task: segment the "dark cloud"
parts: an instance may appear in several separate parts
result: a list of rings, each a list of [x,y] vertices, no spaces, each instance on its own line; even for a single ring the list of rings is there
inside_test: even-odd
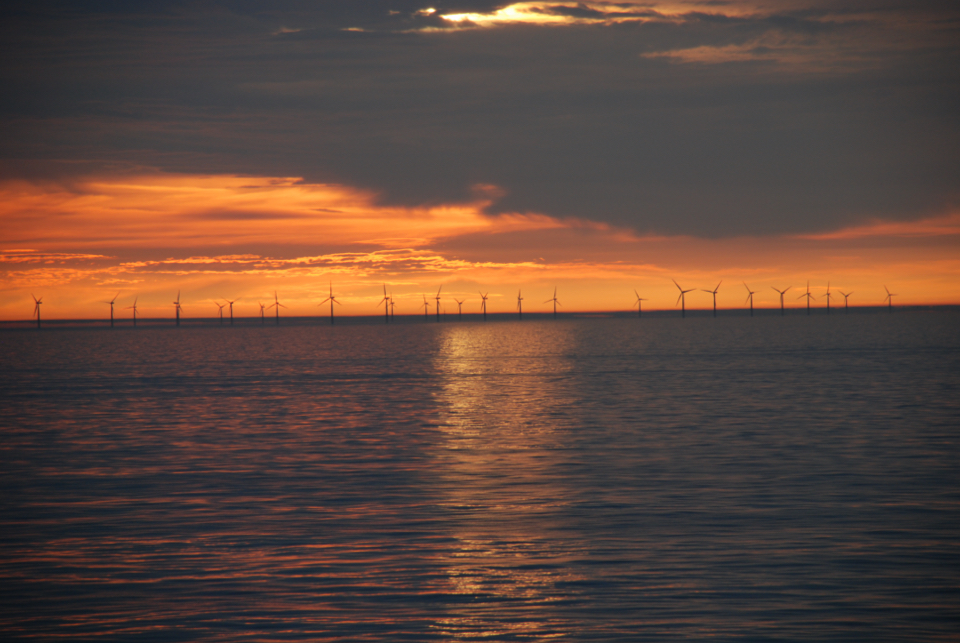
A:
[[[2,21],[2,152],[5,173],[59,174],[100,165],[185,172],[302,176],[311,181],[337,181],[378,191],[385,202],[416,204],[470,198],[475,183],[496,184],[507,192],[495,208],[588,218],[648,230],[708,235],[823,230],[871,217],[914,218],[957,204],[960,181],[960,42],[957,12],[925,4],[922,11],[888,3],[850,5],[841,13],[813,3],[778,12],[694,13],[626,24],[549,27],[514,25],[492,29],[419,31],[443,23],[419,10],[432,6],[442,11],[491,11],[505,2],[296,2],[265,5],[253,2],[133,4],[100,2],[7,6]],[[596,7],[550,10],[579,18],[595,17]]]

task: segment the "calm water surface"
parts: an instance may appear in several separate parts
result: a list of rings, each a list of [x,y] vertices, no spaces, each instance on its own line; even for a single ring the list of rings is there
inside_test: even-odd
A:
[[[0,330],[0,631],[5,639],[472,641],[552,640],[607,641],[692,639],[808,641],[887,640],[956,640],[960,615],[960,314],[940,311],[841,316],[729,318],[572,319],[522,322],[268,327]]]

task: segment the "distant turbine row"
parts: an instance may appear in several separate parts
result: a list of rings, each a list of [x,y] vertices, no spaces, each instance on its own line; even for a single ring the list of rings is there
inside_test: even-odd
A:
[[[376,306],[384,305],[385,322],[389,323],[394,318],[395,304],[392,293],[388,294],[385,283],[383,289],[383,297]],[[274,292],[275,303],[266,306],[259,301],[261,323],[265,324],[265,311],[271,308],[275,309],[275,321],[279,325],[279,308],[288,308],[279,302],[277,291]],[[233,306],[239,299],[229,300],[224,299],[224,303],[214,302],[218,308],[220,323],[224,321],[223,309],[229,306],[229,323],[233,325]],[[672,280],[679,292],[678,298],[675,304],[681,306],[681,318],[685,317],[685,296],[697,288],[684,289],[674,280]],[[342,305],[333,293],[331,281],[328,295],[318,306],[330,302],[330,324],[334,323],[334,304]],[[35,303],[33,315],[36,319],[37,327],[41,326],[40,307],[43,299],[31,294]],[[810,285],[808,280],[805,292],[796,299],[806,298],[807,315],[811,311],[811,299],[817,299],[810,291]],[[747,295],[743,305],[749,304],[750,317],[754,316],[753,291],[743,282]],[[785,314],[784,296],[794,286],[789,286],[783,290],[770,286],[780,297],[781,316]],[[180,290],[176,299],[173,303],[175,310],[175,322],[178,327],[183,309],[180,300]],[[713,290],[699,289],[713,296],[713,317],[717,315],[716,296],[722,283],[722,279]],[[553,318],[557,317],[559,303],[556,286],[552,297],[542,303],[553,303]],[[480,292],[482,320],[487,320],[487,307],[488,293]],[[110,306],[110,326],[114,327],[114,305],[120,294],[119,292],[109,301],[102,302]],[[440,321],[441,285],[433,299],[435,300],[436,321]],[[641,297],[635,288],[635,304],[638,310],[638,317],[642,317],[642,302],[649,299]],[[884,285],[887,295],[884,301],[891,312],[893,299],[897,294],[892,292]],[[831,287],[828,281],[825,297],[827,314],[831,311]],[[517,306],[518,319],[523,319],[522,303],[524,299],[518,289]],[[137,325],[137,295],[132,306],[124,308],[133,311],[133,326]],[[425,319],[429,318],[430,303],[423,294],[423,306]],[[845,313],[849,310],[848,301],[853,292],[847,293],[837,290],[844,298]],[[462,320],[462,306],[465,301],[454,298],[458,305],[458,319]]]

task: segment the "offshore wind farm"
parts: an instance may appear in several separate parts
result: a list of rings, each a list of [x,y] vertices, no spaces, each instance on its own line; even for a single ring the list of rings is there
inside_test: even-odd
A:
[[[9,0],[1,4],[0,128],[0,641],[428,642],[845,641],[954,641],[960,612],[960,73],[960,4],[909,0],[493,0],[80,2]]]
[[[831,285],[827,283],[824,295],[825,306],[818,308],[812,306],[811,301],[817,298],[811,293],[809,281],[805,290],[797,299],[805,299],[805,307],[789,309],[795,312],[803,310],[807,316],[816,310],[830,315]],[[754,315],[753,297],[756,293],[743,282],[748,294],[742,305],[719,309],[722,314],[736,316],[742,314]],[[897,294],[892,292],[884,285],[885,298],[871,305],[862,305],[853,309],[865,312],[871,312],[885,307],[887,312],[894,312],[892,300]],[[382,286],[384,296],[374,307],[384,306],[384,322],[389,323],[395,319],[395,298],[388,294],[385,282]],[[487,321],[489,292],[474,299],[478,310],[467,310],[467,319],[478,318]],[[528,316],[548,316],[557,319],[559,314],[557,294],[558,290],[555,286],[552,297],[542,302],[551,305],[549,309],[538,311],[528,311]],[[265,310],[274,309],[275,326],[280,324],[279,309],[287,307],[279,302],[278,291],[273,291],[274,303],[267,306],[259,302],[260,321],[263,325]],[[600,316],[623,315],[627,310],[612,308],[589,311],[569,311],[567,316]],[[329,324],[335,324],[334,305],[343,306],[342,302],[334,295],[332,280],[327,295],[317,306],[330,305]],[[226,300],[222,303],[213,299],[212,304],[217,307],[219,324],[224,325],[224,308],[229,307],[229,318],[231,327],[234,322],[233,306],[238,300]],[[709,311],[716,318],[718,313],[717,300],[721,280],[713,289],[699,289],[711,296],[711,308],[691,309],[691,313]],[[425,294],[421,294],[422,301],[416,309],[416,315],[408,309],[406,315],[412,320],[418,319],[421,310],[425,321],[430,318],[430,305]],[[687,313],[686,295],[698,289],[694,288],[684,290],[672,279],[680,294],[674,306],[680,306],[680,317],[685,318]],[[174,325],[178,326],[185,320],[179,290],[174,305]],[[133,304],[124,309],[132,311],[129,321],[132,326],[137,326],[139,294],[135,294]],[[434,302],[435,322],[441,322],[441,284],[433,298]],[[637,317],[642,318],[642,302],[649,299],[640,296],[638,289],[633,289],[634,299],[633,303],[637,308]],[[780,316],[786,315],[784,296],[791,286],[784,289],[772,288],[780,297]],[[457,304],[457,321],[463,321],[463,306],[469,299],[468,295],[463,299],[452,297]],[[108,303],[110,307],[109,325],[112,329],[115,325],[114,304],[121,294],[117,293]],[[517,293],[515,313],[518,319],[523,319],[522,294],[521,288]],[[669,308],[652,308],[648,307],[648,313],[657,316],[674,316]],[[33,297],[34,303],[33,318],[37,319],[37,328],[41,328],[39,320],[39,308],[42,298]],[[97,323],[95,319],[61,319],[59,323]],[[361,319],[376,315],[371,311],[367,314],[347,315],[344,319]],[[853,293],[839,291],[844,297],[844,311],[849,312],[849,298]],[[775,307],[756,309],[761,315],[776,312]],[[152,323],[162,323],[162,318],[149,318],[145,320],[140,316],[141,321]],[[18,325],[16,319],[0,323],[9,326]],[[509,314],[505,311],[499,311],[499,318],[509,318]],[[315,316],[294,315],[294,318],[310,319]],[[206,318],[199,316],[196,321],[201,322]],[[405,316],[402,312],[401,319]]]

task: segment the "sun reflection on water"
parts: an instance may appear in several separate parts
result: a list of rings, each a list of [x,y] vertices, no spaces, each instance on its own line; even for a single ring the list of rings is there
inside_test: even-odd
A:
[[[562,438],[547,419],[566,402],[565,377],[574,368],[568,357],[577,338],[569,329],[554,328],[547,335],[542,324],[514,324],[486,327],[450,327],[444,332],[435,364],[440,376],[439,407],[447,412],[441,427],[445,439],[438,444],[438,488],[445,490],[443,505],[456,515],[454,536],[456,543],[444,564],[452,593],[473,598],[458,603],[438,625],[445,635],[457,637],[493,637],[524,632],[541,636],[570,634],[554,604],[569,596],[569,591],[558,592],[556,585],[584,580],[566,564],[574,553],[560,533],[564,527],[556,514],[566,495],[556,455],[563,452]]]

